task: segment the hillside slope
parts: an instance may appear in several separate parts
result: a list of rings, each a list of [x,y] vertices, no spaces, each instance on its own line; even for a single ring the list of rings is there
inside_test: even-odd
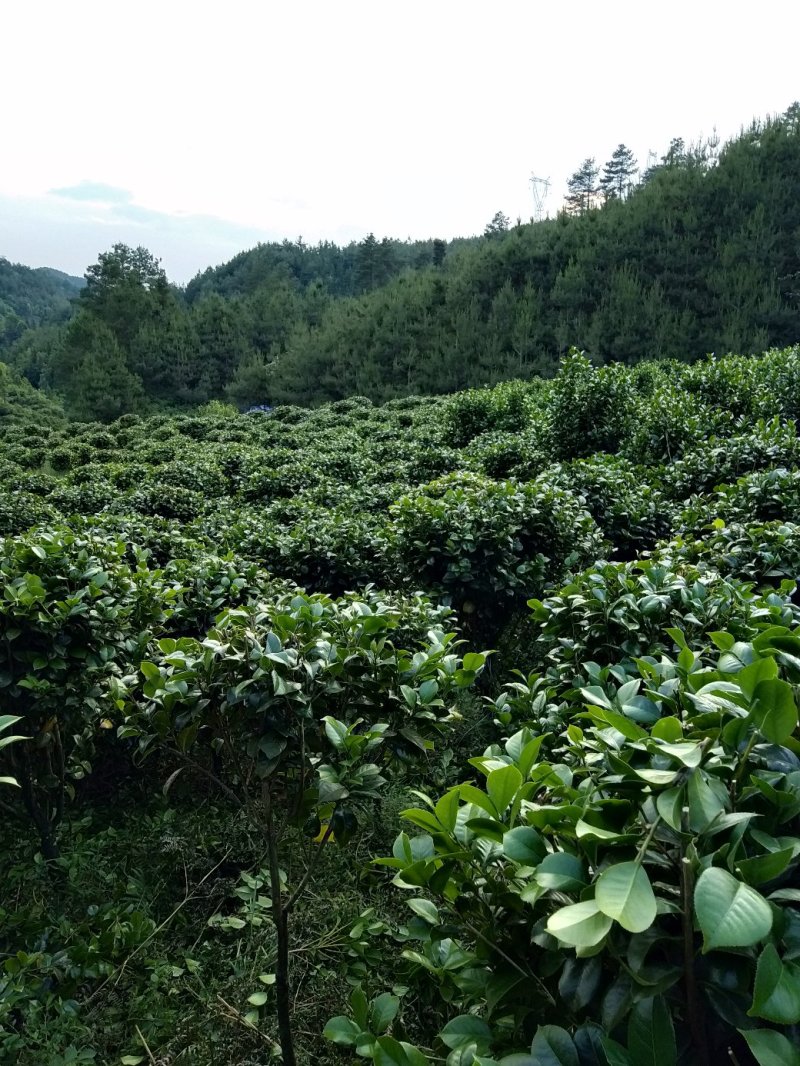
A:
[[[27,328],[41,325],[64,317],[69,310],[70,302],[77,295],[84,284],[84,280],[49,267],[33,268],[11,262],[0,255],[0,351],[8,347],[24,333]]]

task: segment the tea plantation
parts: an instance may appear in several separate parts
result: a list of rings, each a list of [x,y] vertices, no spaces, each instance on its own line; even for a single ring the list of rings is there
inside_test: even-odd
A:
[[[8,371],[0,380],[0,698],[0,1061],[27,1066],[262,1063],[487,1066],[671,1066],[707,1063],[800,1064],[800,596],[800,348],[753,356],[596,367],[574,352],[551,381],[513,382],[445,397],[396,399],[379,407],[359,396],[312,409],[285,406],[247,416],[216,402],[190,415],[123,416],[111,424],[67,423],[57,408]]]

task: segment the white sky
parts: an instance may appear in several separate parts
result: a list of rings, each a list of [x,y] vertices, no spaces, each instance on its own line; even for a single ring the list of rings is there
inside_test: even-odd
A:
[[[262,239],[358,240],[369,231],[398,238],[466,235],[481,232],[496,210],[527,219],[533,212],[530,172],[552,177],[551,211],[561,203],[566,179],[587,155],[604,162],[621,140],[645,163],[648,149],[664,152],[672,136],[695,140],[716,126],[724,140],[754,117],[783,111],[799,94],[800,3],[795,0],[673,0],[661,4],[624,0],[403,0],[223,0],[79,0],[3,0],[0,12],[0,256],[80,273],[116,240],[146,244],[178,282]]]

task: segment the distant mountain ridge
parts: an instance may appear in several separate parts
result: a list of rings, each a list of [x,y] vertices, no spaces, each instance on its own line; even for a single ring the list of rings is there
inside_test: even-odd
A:
[[[0,256],[0,351],[8,347],[24,333],[26,329],[65,320],[69,312],[71,300],[76,297],[86,281],[51,267],[32,268]]]

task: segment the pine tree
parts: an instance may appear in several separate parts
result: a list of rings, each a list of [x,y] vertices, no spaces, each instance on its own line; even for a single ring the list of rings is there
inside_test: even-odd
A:
[[[568,181],[568,192],[566,198],[567,209],[569,213],[578,215],[585,214],[594,206],[598,190],[598,169],[594,158],[586,158],[581,166]]]
[[[620,143],[605,166],[599,184],[600,189],[606,201],[610,199],[626,199],[633,185],[633,179],[638,170],[637,162],[631,150],[627,148],[624,144]]]

